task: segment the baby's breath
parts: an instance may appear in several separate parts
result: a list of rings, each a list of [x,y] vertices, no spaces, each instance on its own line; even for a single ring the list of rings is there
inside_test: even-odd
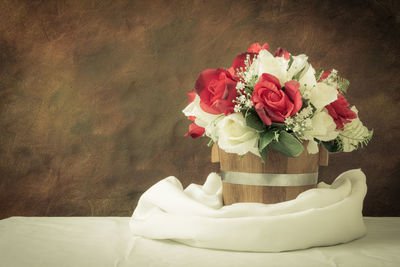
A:
[[[258,72],[256,64],[251,64],[256,61],[257,57],[255,54],[251,60],[250,54],[247,54],[244,62],[245,66],[244,68],[242,67],[236,69],[237,74],[244,83],[249,87],[254,87],[254,86],[258,79]]]
[[[243,84],[240,80],[238,83],[237,81],[236,88],[236,89],[241,90],[243,90],[245,87],[244,82]]]
[[[252,101],[250,100],[251,96],[251,92],[248,90],[237,90],[238,94],[235,100],[233,100],[233,103],[235,103],[234,110],[234,112],[240,112],[244,109],[247,109],[252,107],[253,105]]]
[[[247,108],[252,108],[253,106],[253,102],[249,99],[247,99],[245,105]]]
[[[303,137],[305,132],[310,130],[312,126],[311,118],[313,115],[313,110],[311,106],[307,106],[309,107],[306,107],[296,114],[294,116],[286,118],[285,121],[286,130],[291,130],[298,137]]]
[[[235,103],[234,112],[241,112],[242,110],[246,110],[253,107],[253,102],[251,101],[252,93],[254,89],[254,85],[255,85],[258,79],[257,70],[255,64],[253,64],[257,57],[256,54],[252,59],[248,53],[244,62],[245,67],[236,68],[236,72],[240,79],[236,85],[237,92],[237,96],[233,103]]]

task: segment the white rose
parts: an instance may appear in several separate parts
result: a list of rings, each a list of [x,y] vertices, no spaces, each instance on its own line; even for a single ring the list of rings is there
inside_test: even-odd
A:
[[[310,99],[311,103],[315,106],[317,110],[320,110],[324,108],[324,107],[337,99],[337,93],[338,95],[337,89],[324,83],[317,83],[315,87],[311,89],[310,94]]]
[[[222,119],[223,115],[223,114],[216,115],[208,113],[201,109],[200,104],[200,97],[196,94],[194,101],[193,101],[182,111],[187,117],[192,116],[196,117],[195,122],[198,126],[205,128],[205,132],[207,136],[216,141],[218,137],[217,134],[216,126],[218,122]]]
[[[301,75],[299,79],[300,87],[299,89],[302,95],[307,90],[311,90],[315,87],[316,83],[315,75],[315,71],[311,64],[307,63],[306,62],[305,68],[302,72]]]
[[[283,58],[285,57],[274,57],[269,51],[265,50],[261,50],[258,55],[257,59],[253,64],[255,63],[258,68],[258,74],[259,78],[264,73],[272,74],[278,78],[282,86],[287,80],[287,73],[288,61]]]
[[[223,118],[218,124],[218,146],[222,149],[228,153],[235,153],[241,155],[243,155],[249,152],[259,156],[258,147],[258,141],[259,137],[258,133],[254,129],[247,126],[245,119],[241,113],[233,113]]]
[[[317,112],[311,119],[312,123],[311,130],[305,132],[306,139],[311,140],[315,138],[322,141],[328,141],[333,140],[338,136],[338,132],[336,130],[336,125],[334,121],[330,115],[328,113],[326,109],[324,109],[320,112]],[[315,144],[310,145],[311,146]]]
[[[291,65],[287,72],[287,80],[292,80],[293,76],[297,74],[299,72],[304,69],[304,71],[309,64],[307,63],[308,58],[306,55],[302,54],[297,56],[292,56],[292,58],[293,60]]]

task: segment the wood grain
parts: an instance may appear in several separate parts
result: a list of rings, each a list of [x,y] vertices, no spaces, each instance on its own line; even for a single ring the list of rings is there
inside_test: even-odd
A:
[[[326,148],[322,145],[320,145],[319,148],[319,166],[328,166],[329,158],[329,153]]]
[[[263,163],[259,157],[251,153],[248,153],[242,157],[239,156],[233,153],[227,153],[223,150],[219,148],[219,153],[220,169],[226,171],[246,172],[253,173],[268,173],[279,174],[286,173],[290,174],[311,173],[318,172],[320,158],[319,154],[309,154],[306,147],[308,142],[304,142],[303,146],[304,148],[303,152],[296,158],[289,158],[274,150],[269,150],[267,156],[265,163]]]
[[[320,153],[314,154],[309,154],[307,150],[308,142],[303,142],[303,151],[297,158],[289,158],[274,150],[269,150],[267,156],[265,163],[261,162],[261,158],[249,152],[242,157],[233,153],[228,153],[214,145],[212,152],[213,154],[218,148],[218,157],[220,164],[220,169],[224,171],[255,173],[280,174],[296,174],[313,173],[318,172],[321,157],[325,159],[327,155],[326,151],[320,149]],[[301,193],[309,189],[316,187],[316,184],[304,186],[260,186],[241,184],[234,184],[223,181],[223,200],[225,205],[228,205],[239,202],[256,202],[268,204],[276,203],[294,199]]]
[[[224,205],[230,205],[235,203],[244,202],[255,202],[259,203],[272,204],[292,200],[296,198],[299,194],[303,192],[316,187],[316,185],[298,186],[263,186],[247,185],[235,184],[223,182],[223,199]]]

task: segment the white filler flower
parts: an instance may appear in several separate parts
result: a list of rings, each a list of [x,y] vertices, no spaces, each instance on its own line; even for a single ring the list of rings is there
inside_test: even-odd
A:
[[[233,113],[223,118],[218,124],[218,146],[226,152],[229,153],[235,153],[241,155],[243,155],[249,152],[259,156],[258,147],[258,142],[259,136],[257,132],[253,129],[247,126],[245,119],[241,113]]]

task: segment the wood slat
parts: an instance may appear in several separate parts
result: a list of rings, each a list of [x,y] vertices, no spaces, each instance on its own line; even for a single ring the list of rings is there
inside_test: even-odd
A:
[[[242,158],[236,154],[231,153],[227,153],[220,148],[219,151],[220,169],[226,171],[231,171],[255,173],[272,173],[276,174],[283,173],[295,174],[304,173],[310,173],[317,172],[320,159],[319,154],[308,154],[306,147],[307,143],[303,143],[304,150],[297,158],[289,158],[274,150],[270,150],[267,156],[266,163],[262,163],[260,158],[252,153],[248,153]]]
[[[216,144],[213,146],[212,157],[214,160],[218,159],[220,163],[220,169],[224,171],[229,171],[253,173],[288,174],[297,174],[318,172],[319,165],[326,166],[328,162],[328,152],[321,146],[320,153],[314,154],[309,154],[307,150],[307,142],[303,143],[304,150],[297,158],[290,158],[286,157],[280,153],[273,150],[269,150],[265,164],[259,157],[251,153],[247,153],[243,158],[235,154],[226,152],[218,148]],[[240,202],[256,202],[268,204],[277,203],[294,199],[301,193],[305,191],[316,187],[316,184],[304,186],[262,186],[234,184],[223,182],[223,195],[224,205],[228,205]],[[216,154],[218,151],[218,157]]]
[[[244,202],[255,202],[268,204],[272,204],[290,200],[294,199],[301,193],[305,191],[316,187],[316,185],[298,186],[260,186],[248,185],[234,184],[223,182],[223,197],[224,205],[230,205],[235,203]]]

